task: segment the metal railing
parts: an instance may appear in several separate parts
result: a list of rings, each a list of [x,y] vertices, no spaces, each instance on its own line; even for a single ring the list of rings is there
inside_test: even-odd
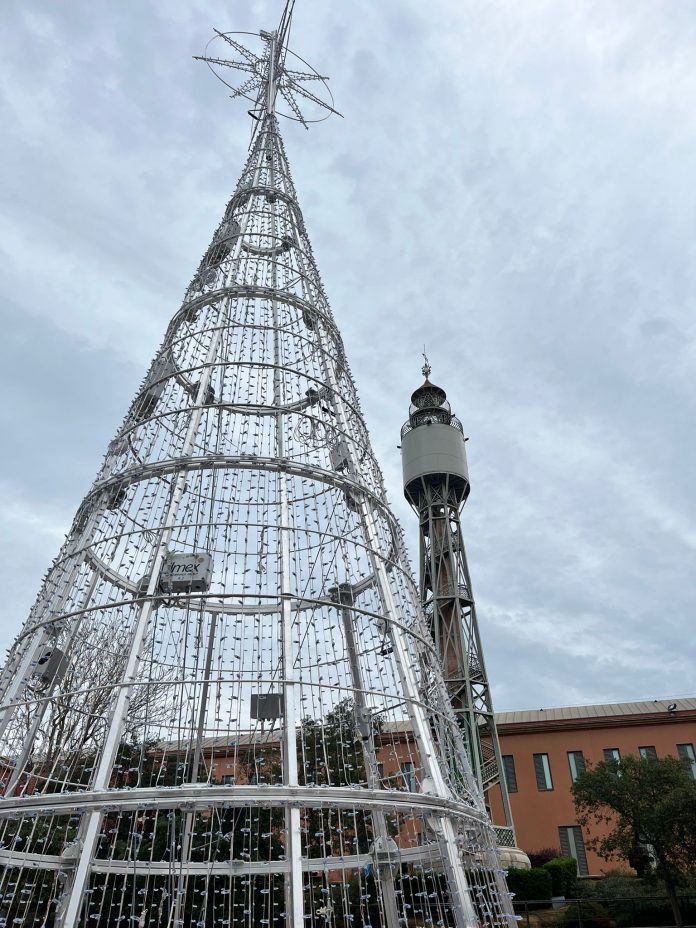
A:
[[[512,901],[521,928],[541,928],[545,926],[561,926],[565,928],[634,928],[672,928],[675,924],[669,900],[666,896],[640,896],[620,898],[600,898]],[[685,928],[696,928],[696,895],[678,896]],[[597,906],[601,906],[605,913],[598,912]]]
[[[422,425],[431,424],[444,424],[449,425],[457,429],[463,434],[463,426],[461,422],[456,416],[452,415],[448,421],[444,421],[445,415],[440,419],[436,413],[431,416],[423,415],[419,420],[414,423],[409,420],[405,422],[401,429],[401,437],[403,438],[405,434]],[[431,419],[429,424],[427,419]]]
[[[494,759],[483,766],[481,773],[481,777],[485,788],[487,784],[491,783],[497,780],[499,773],[497,761]]]
[[[510,827],[493,825],[496,837],[496,842],[499,847],[515,847],[515,837],[514,830]]]

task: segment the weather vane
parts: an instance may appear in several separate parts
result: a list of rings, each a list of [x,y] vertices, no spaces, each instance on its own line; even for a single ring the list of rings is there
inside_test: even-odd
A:
[[[252,103],[249,113],[257,122],[267,115],[277,114],[300,122],[307,130],[310,123],[322,121],[332,113],[340,115],[333,105],[334,101],[325,76],[321,75],[307,62],[289,49],[288,42],[295,0],[287,0],[278,28],[272,32],[262,31],[258,34],[249,32],[222,32],[214,30],[216,34],[206,48],[206,53],[213,41],[221,40],[234,49],[238,56],[232,60],[206,55],[193,57],[207,63],[211,70],[231,91],[231,98],[244,98]],[[258,55],[235,38],[242,35],[260,37],[263,44]],[[224,68],[241,72],[240,83],[236,85],[223,78]],[[306,85],[314,81],[319,81],[328,101],[310,91]],[[298,70],[288,67],[288,57],[302,63],[308,70]],[[289,111],[277,108],[279,95]],[[309,106],[309,113],[302,112]]]
[[[424,364],[421,370],[427,381],[432,369],[427,356],[426,351],[425,345],[422,354],[424,360]]]

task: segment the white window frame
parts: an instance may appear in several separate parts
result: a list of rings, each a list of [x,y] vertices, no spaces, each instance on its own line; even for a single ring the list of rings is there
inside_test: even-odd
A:
[[[578,867],[578,876],[589,876],[589,869],[588,865],[585,845],[580,826],[574,825],[568,826],[559,826],[559,836],[562,845],[564,844],[561,832],[565,833],[565,837],[571,856],[576,860]],[[581,847],[578,847],[576,836],[579,833]]]
[[[516,769],[514,757],[511,753],[508,755],[502,755],[503,772],[505,784],[508,794],[518,792],[518,786],[516,774]],[[512,775],[510,778],[508,775],[508,771],[509,767]],[[505,762],[509,760],[509,765]]]
[[[402,778],[407,791],[410,792],[417,792],[417,786],[416,769],[414,763],[410,761],[406,762],[402,762],[400,766]]]
[[[580,754],[584,758],[581,751],[568,751],[567,754],[571,778],[571,782],[575,783],[580,773],[585,771],[577,771],[576,755]]]
[[[679,756],[685,763],[689,765],[691,774],[693,779],[696,779],[696,754],[694,751],[694,747],[693,743],[677,744],[677,748]],[[684,749],[683,752],[679,749]]]
[[[535,778],[536,776],[536,758],[540,758],[543,776],[545,784],[545,788],[541,789],[537,778],[537,787],[540,792],[553,791],[554,787],[551,773],[549,757],[547,753],[538,752],[534,754],[535,770]]]

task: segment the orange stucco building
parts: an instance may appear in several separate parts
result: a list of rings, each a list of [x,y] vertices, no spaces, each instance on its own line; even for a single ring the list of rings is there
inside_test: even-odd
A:
[[[570,791],[573,779],[589,760],[592,764],[612,756],[680,756],[696,779],[696,699],[668,700],[571,707],[497,713],[496,719],[512,808],[518,846],[528,853],[550,847],[577,858],[580,875],[597,875],[618,865],[602,860],[586,846],[590,834],[578,827]],[[491,801],[494,819],[501,814],[499,797],[492,794]]]
[[[604,861],[591,851],[587,841],[592,835],[578,826],[570,790],[574,777],[589,762],[593,764],[610,756],[680,756],[696,779],[696,771],[696,698],[556,708],[499,713],[495,714],[515,826],[517,846],[528,853],[550,847],[577,860],[580,875],[597,876],[618,865]],[[204,751],[211,781],[232,785],[252,782],[271,783],[279,776],[278,759],[279,745],[276,737],[257,733],[239,737],[232,743],[223,738],[205,740]],[[376,747],[381,789],[420,791],[422,774],[416,746],[407,723],[385,723]],[[417,820],[402,823],[396,840],[401,847],[412,847],[422,840]],[[493,822],[504,822],[499,788],[494,788],[488,794]]]

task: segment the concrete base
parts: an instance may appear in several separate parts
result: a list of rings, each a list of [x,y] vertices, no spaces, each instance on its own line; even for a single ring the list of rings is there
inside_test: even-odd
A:
[[[519,848],[503,847],[498,848],[500,854],[502,866],[506,869],[514,868],[519,869],[531,869],[531,863],[526,853]]]

